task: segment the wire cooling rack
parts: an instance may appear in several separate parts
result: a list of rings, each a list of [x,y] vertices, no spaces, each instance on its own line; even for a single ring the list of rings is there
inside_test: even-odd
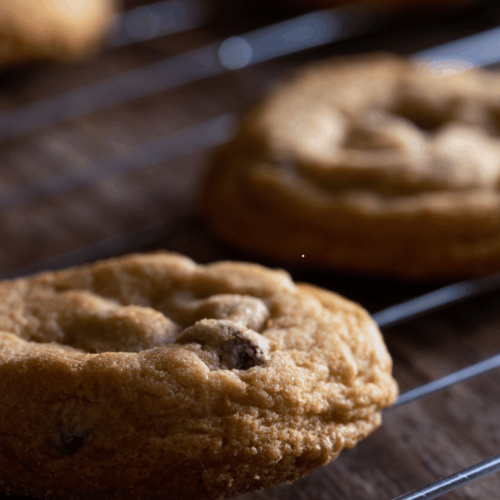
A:
[[[31,175],[7,185],[0,193],[0,213],[27,215],[23,210],[44,200],[45,206],[55,203],[57,197],[92,184],[96,190],[102,183],[168,160],[175,161],[224,142],[232,135],[236,121],[234,113],[226,113],[174,132],[158,136],[148,141],[129,146],[123,151],[116,147],[114,154],[99,158],[81,158],[76,148],[62,149],[79,167],[72,170],[62,169],[35,181]],[[177,82],[185,83],[246,67],[259,62],[382,28],[387,18],[364,10],[354,17],[351,10],[338,9],[300,16],[271,27],[263,27],[256,31],[214,42],[197,50],[199,55],[213,54],[215,65],[208,65],[209,72],[190,74],[193,52],[177,56],[173,67],[171,59],[156,64],[155,68],[167,67],[171,71],[186,67],[189,77],[182,76]],[[95,113],[104,107],[178,85],[165,84],[164,78],[156,78],[153,86],[143,80],[156,71],[147,68],[139,71],[140,78],[130,80],[130,73],[118,74],[114,80],[105,80],[104,86],[98,81],[76,94],[71,91],[11,109],[0,117],[0,136],[11,141],[6,148],[8,153],[23,147],[13,139],[20,135],[30,133],[40,128],[39,138],[54,135],[53,125],[64,120]],[[85,245],[77,244],[71,251],[4,272],[4,278],[11,278],[45,269],[54,269],[82,263],[126,252],[149,248],[160,241],[168,248],[178,239],[200,230],[199,218],[187,209],[188,215],[180,216],[169,206],[170,217],[147,224],[137,229],[121,232]],[[500,275],[477,279],[446,286],[380,311],[372,315],[381,328],[391,328],[440,308],[484,294],[500,288]],[[397,415],[401,407],[411,408],[419,399],[452,389],[479,375],[485,375],[500,366],[499,354],[403,393],[394,407],[386,411],[386,415]],[[500,457],[496,455],[413,492],[397,497],[405,500],[436,498],[478,479],[500,470]],[[460,53],[465,61],[483,64],[495,61],[497,32],[491,31],[481,38],[467,39],[445,48],[453,54]],[[113,93],[113,86],[122,84],[129,93]],[[88,210],[94,200],[90,195],[82,207]],[[300,34],[295,38],[286,37],[289,30]],[[146,198],[153,189],[146,182]],[[56,144],[67,146],[68,142],[56,140]],[[193,176],[198,172],[189,171],[188,175]],[[273,44],[275,40],[288,42]],[[62,206],[70,206],[65,199]],[[70,213],[66,221],[72,221]]]
[[[500,273],[488,277],[456,283],[393,306],[372,315],[381,329],[393,326],[442,308],[500,288]],[[124,234],[81,248],[68,254],[62,255],[4,275],[2,278],[13,278],[48,269],[57,269],[80,264],[126,252],[138,250],[157,240],[159,225],[153,225],[137,233]],[[433,499],[494,473],[500,471],[500,454],[499,454],[407,494],[400,496],[395,500],[410,500]],[[393,407],[384,411],[395,411],[400,406],[409,404],[479,376],[500,368],[500,353],[487,359],[401,394]],[[187,218],[178,221],[167,228],[161,227],[163,237],[174,236],[178,231],[184,232],[196,221]]]

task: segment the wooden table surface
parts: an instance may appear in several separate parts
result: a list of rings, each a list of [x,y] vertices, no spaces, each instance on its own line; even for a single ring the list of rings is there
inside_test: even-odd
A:
[[[138,145],[229,112],[240,114],[265,92],[309,61],[334,55],[386,49],[407,54],[500,24],[500,8],[494,0],[467,12],[432,20],[425,16],[391,23],[381,32],[231,72],[134,101],[0,143],[0,199],[16,189],[63,172],[87,172],[110,154],[124,157]],[[111,177],[84,188],[0,211],[0,274],[12,276],[22,267],[37,269],[40,262],[56,265],[133,249],[166,248],[184,253],[201,262],[223,258],[252,259],[227,248],[210,235],[197,214],[196,194],[210,150],[161,163],[124,175]],[[240,497],[246,500],[269,499],[320,500],[391,499],[500,452],[500,401],[499,372],[494,372],[429,398],[386,412],[383,427],[353,449],[342,453],[339,459],[291,485],[282,484]],[[211,24],[192,31],[103,53],[98,57],[74,66],[40,66],[6,71],[0,75],[0,110],[6,111],[41,98],[135,68],[298,12],[284,5],[270,7],[270,2],[232,2],[220,11]],[[394,372],[402,392],[500,352],[500,292],[495,292],[386,330],[384,334],[394,361]],[[434,283],[420,285],[326,273],[308,273],[291,269],[293,277],[342,293],[373,312],[440,286]],[[500,478],[498,474],[446,495],[443,499],[500,499]],[[66,260],[45,261],[73,251]],[[105,239],[102,246],[91,246]],[[140,3],[128,2],[128,8]]]

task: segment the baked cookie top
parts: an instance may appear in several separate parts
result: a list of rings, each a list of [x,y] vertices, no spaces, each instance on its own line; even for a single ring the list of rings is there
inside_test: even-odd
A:
[[[500,176],[500,76],[486,71],[474,70],[446,75],[394,56],[379,54],[314,64],[299,73],[292,81],[276,89],[246,116],[235,139],[218,153],[213,161],[204,195],[205,209],[216,230],[239,245],[266,255],[283,256],[288,261],[300,262],[302,253],[308,255],[311,262],[349,269],[418,276],[439,275],[444,262],[451,261],[450,274],[482,273],[492,267],[491,259],[485,268],[464,262],[469,254],[479,261],[490,258],[480,238],[493,239],[500,231],[500,198],[498,187]],[[398,240],[412,241],[407,247],[418,248],[415,271],[389,251],[386,260],[373,256],[381,262],[363,264],[357,252],[352,263],[348,255],[335,257],[336,237],[351,241],[351,247],[362,245],[366,238],[377,239],[377,246],[400,245]],[[269,239],[267,248],[258,247],[257,229],[251,231],[242,223],[240,232],[249,236],[240,235],[231,212],[225,217],[220,205],[240,207],[238,217],[244,221],[269,214],[276,228],[263,228],[262,233],[283,231],[289,241],[301,226],[313,236],[289,243],[290,254]],[[491,252],[499,256],[500,244],[495,239]],[[353,252],[346,247],[342,254]],[[306,242],[315,238],[314,246]]]
[[[500,76],[484,71],[474,70],[443,77],[409,62],[384,55],[343,61],[333,64],[320,64],[299,75],[294,81],[272,94],[245,120],[240,137],[261,149],[261,159],[280,162],[275,167],[264,170],[258,163],[246,174],[256,179],[275,178],[283,193],[299,178],[304,182],[300,194],[307,197],[308,182],[321,204],[321,193],[343,196],[330,199],[352,210],[364,210],[378,216],[394,216],[399,213],[425,211],[434,206],[437,215],[444,219],[461,217],[473,207],[464,206],[464,200],[481,209],[487,223],[489,209],[498,210],[498,183],[500,175],[500,142],[498,138],[500,121]]]
[[[113,0],[1,0],[0,5],[0,65],[20,63],[35,60],[48,60],[71,61],[87,56],[95,50],[106,34],[111,25],[117,1]]]
[[[294,284],[286,272],[243,263],[223,262],[202,266],[179,254],[159,253],[113,259],[86,266],[0,283],[0,397],[8,410],[0,415],[0,442],[28,461],[39,460],[35,473],[17,470],[10,457],[0,456],[2,486],[14,493],[39,496],[50,489],[54,498],[82,498],[113,491],[113,498],[129,498],[131,494],[152,499],[160,491],[169,491],[171,498],[224,498],[296,478],[335,458],[342,449],[351,447],[380,424],[380,410],[395,402],[397,387],[391,375],[391,360],[375,323],[361,307],[335,294],[310,285]],[[141,466],[137,464],[136,456],[148,457]]]

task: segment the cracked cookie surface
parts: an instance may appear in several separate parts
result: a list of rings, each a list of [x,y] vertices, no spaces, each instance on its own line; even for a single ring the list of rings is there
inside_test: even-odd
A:
[[[0,65],[9,65],[40,60],[73,61],[89,55],[95,51],[102,41],[111,25],[116,8],[116,0],[1,0],[0,5]]]
[[[445,278],[486,274],[500,269],[500,78],[498,74],[477,70],[443,76],[394,56],[373,55],[316,64],[304,70],[293,80],[277,89],[246,116],[236,137],[216,154],[212,162],[203,194],[203,206],[210,224],[217,233],[234,245],[272,259],[276,262],[419,279]]]
[[[375,323],[361,307],[335,294],[306,284],[294,284],[286,273],[246,263],[223,262],[202,266],[178,254],[161,253],[127,256],[77,268],[0,283],[0,398],[4,410],[0,416],[0,488],[9,493],[60,499],[142,499],[168,498],[219,499],[293,480],[334,459],[343,448],[350,448],[380,425],[380,410],[395,402],[397,387],[391,375],[391,360]]]

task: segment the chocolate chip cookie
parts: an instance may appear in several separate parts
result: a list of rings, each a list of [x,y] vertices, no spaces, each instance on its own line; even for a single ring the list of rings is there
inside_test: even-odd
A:
[[[179,254],[161,253],[121,257],[86,266],[0,283],[0,467],[0,489],[12,494],[59,499],[188,499],[222,499],[284,481],[291,481],[334,459],[342,449],[352,447],[380,425],[381,409],[395,402],[397,387],[391,375],[391,360],[375,323],[361,307],[335,294],[309,285],[295,284],[285,272],[244,263],[222,262],[202,266]]]
[[[1,0],[0,5],[0,65],[7,65],[39,60],[73,61],[89,55],[98,47],[111,25],[116,5],[115,0]]]
[[[223,239],[238,247],[283,265],[294,264],[341,271],[394,276],[409,279],[436,279],[480,275],[500,270],[500,77],[496,73],[478,70],[456,72],[458,63],[447,68],[417,64],[390,55],[378,54],[318,63],[303,70],[290,82],[277,88],[246,116],[236,137],[217,152],[211,164],[202,196],[203,207],[210,225]]]

